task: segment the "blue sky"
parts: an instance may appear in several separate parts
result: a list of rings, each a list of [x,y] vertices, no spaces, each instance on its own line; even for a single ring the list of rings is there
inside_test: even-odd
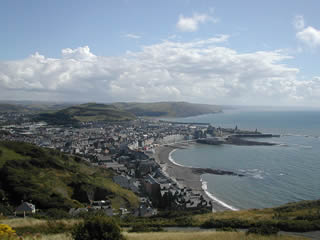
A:
[[[1,99],[101,101],[156,101],[167,100],[201,102],[224,104],[301,105],[319,106],[320,88],[319,56],[320,50],[320,22],[319,16],[320,2],[316,0],[304,1],[207,1],[203,0],[165,1],[101,1],[85,1],[81,0],[55,1],[32,0],[28,1],[4,0],[0,2],[0,28],[1,32],[0,57],[0,89]]]

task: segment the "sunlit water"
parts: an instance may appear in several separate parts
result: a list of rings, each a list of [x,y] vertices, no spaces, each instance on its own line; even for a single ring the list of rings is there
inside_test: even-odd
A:
[[[277,206],[289,202],[303,200],[320,199],[320,111],[270,111],[237,110],[219,114],[212,114],[189,118],[176,119],[185,122],[211,122],[213,126],[232,127],[236,125],[241,129],[257,129],[266,132],[282,134],[280,138],[265,139],[263,140],[281,143],[281,146],[241,146],[225,145],[217,146],[196,144],[187,149],[179,149],[171,155],[177,163],[188,166],[218,168],[243,173],[246,177],[220,176],[208,174],[203,175],[203,180],[207,182],[208,190],[218,199],[235,208],[257,208]]]

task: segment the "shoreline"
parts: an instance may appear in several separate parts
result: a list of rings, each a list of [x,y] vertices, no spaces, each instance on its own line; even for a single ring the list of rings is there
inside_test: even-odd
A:
[[[187,145],[184,143],[177,144],[162,146],[157,147],[154,154],[155,160],[160,166],[164,173],[168,176],[180,186],[192,189],[192,191],[200,193],[204,198],[212,202],[213,211],[219,211],[232,210],[234,211],[239,210],[223,202],[214,196],[207,189],[207,182],[203,181],[201,176],[205,173],[200,171],[194,171],[198,169],[188,166],[184,166],[175,162],[171,156],[173,152],[182,147]],[[190,143],[186,144],[189,145]]]

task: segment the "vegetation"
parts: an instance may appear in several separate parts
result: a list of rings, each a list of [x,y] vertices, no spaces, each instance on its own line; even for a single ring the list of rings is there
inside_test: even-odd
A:
[[[215,105],[201,104],[196,104],[184,102],[156,102],[154,103],[118,103],[108,104],[90,103],[72,106],[69,104],[38,103],[40,104],[33,103],[25,104],[20,103],[16,104],[0,104],[0,112],[18,112],[31,114],[36,114],[34,118],[35,121],[44,121],[49,124],[58,125],[72,125],[76,127],[80,122],[101,121],[125,121],[134,119],[137,117],[183,117],[194,116],[204,114],[220,112],[221,111],[221,107]]]
[[[279,229],[277,227],[266,225],[265,224],[263,225],[249,228],[247,232],[247,234],[251,234],[268,235],[276,235],[279,231]]]
[[[88,219],[87,219],[82,223],[76,225],[72,233],[73,238],[76,240],[90,240],[94,239],[99,240],[119,240],[124,239],[121,233],[120,228],[114,221],[113,219],[105,217],[99,216]]]
[[[307,239],[302,237],[282,236],[264,236],[252,234],[248,235],[242,232],[199,232],[190,231],[186,232],[169,232],[153,233],[155,232],[149,233],[126,233],[125,236],[128,240],[151,240],[149,239],[158,240],[195,240],[193,239],[202,240],[209,240],[213,239],[218,240],[290,240]]]
[[[50,124],[65,125],[71,124],[76,126],[79,122],[100,121],[122,121],[131,120],[135,118],[135,117],[132,113],[119,109],[112,105],[92,103],[83,104],[69,107],[65,109],[52,113],[47,113],[39,114],[35,119],[39,121],[44,121]]]
[[[15,234],[15,231],[8,225],[4,224],[0,224],[0,238],[9,237],[10,237],[10,236]]]
[[[132,113],[137,116],[154,117],[186,117],[199,115],[204,114],[220,112],[222,108],[216,105],[200,104],[196,104],[184,102],[156,102],[154,103],[115,103],[112,105],[118,108]]]
[[[219,228],[223,227],[242,228],[247,228],[265,226],[276,228],[285,231],[292,231],[303,232],[316,230],[320,230],[320,199],[315,201],[304,201],[296,203],[291,203],[277,208],[245,210],[239,211],[229,211],[198,215],[194,216],[193,220],[195,224],[207,228]]]
[[[6,103],[0,103],[0,113],[5,112],[9,112],[30,113],[35,113],[51,111],[55,111],[60,110],[67,107],[71,105],[70,103],[60,103],[40,102],[34,103],[36,102],[21,101],[23,102],[15,101],[14,102]]]
[[[4,154],[0,155],[0,192],[8,201],[12,205],[18,205],[21,200],[30,201],[36,204],[36,208],[47,209],[57,208],[61,210],[68,210],[73,207],[81,207],[92,199],[97,200],[103,200],[108,199],[112,202],[116,201],[122,203],[122,207],[133,208],[137,206],[139,201],[137,196],[132,192],[122,188],[111,180],[113,173],[114,172],[92,166],[78,158],[68,156],[54,150],[41,148],[30,144],[17,142],[0,142],[0,148]],[[121,207],[119,205],[112,207]],[[60,211],[61,216],[64,214]]]

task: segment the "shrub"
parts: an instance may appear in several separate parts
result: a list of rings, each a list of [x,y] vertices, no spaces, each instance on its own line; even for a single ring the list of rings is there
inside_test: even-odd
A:
[[[226,219],[217,219],[211,218],[203,223],[201,226],[203,228],[223,228],[227,227],[234,228],[247,228],[251,227],[252,223],[248,222],[249,221],[234,218]]]
[[[221,232],[219,231],[224,232],[238,232],[238,230],[234,228],[228,227],[225,227],[221,228],[217,228],[216,231]]]
[[[73,239],[78,240],[120,240],[124,239],[124,238],[121,233],[120,228],[114,221],[113,219],[105,217],[100,216],[96,216],[85,220],[84,223],[81,223],[77,225],[76,226],[72,232],[72,235]]]
[[[15,238],[16,235],[14,230],[8,225],[4,224],[0,224],[0,239],[11,239]]]
[[[158,226],[153,227],[149,226],[146,226],[142,224],[138,224],[140,225],[136,225],[132,227],[132,229],[128,232],[162,232],[165,230],[162,227]]]
[[[279,229],[275,227],[270,225],[265,224],[263,225],[257,226],[249,228],[246,234],[251,234],[268,235],[274,235],[278,233],[279,231]]]

